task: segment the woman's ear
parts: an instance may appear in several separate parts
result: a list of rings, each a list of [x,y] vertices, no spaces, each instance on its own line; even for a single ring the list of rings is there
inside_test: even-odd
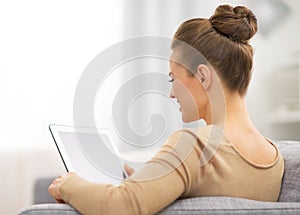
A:
[[[210,87],[211,83],[212,74],[210,68],[207,66],[203,64],[200,64],[199,66],[198,64],[196,76],[202,85],[205,90],[206,90]]]

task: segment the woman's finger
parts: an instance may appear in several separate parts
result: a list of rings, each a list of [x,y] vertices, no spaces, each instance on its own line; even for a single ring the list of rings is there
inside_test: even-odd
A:
[[[124,168],[126,173],[127,173],[128,176],[132,175],[135,171],[135,170],[128,165],[126,164],[124,164]]]

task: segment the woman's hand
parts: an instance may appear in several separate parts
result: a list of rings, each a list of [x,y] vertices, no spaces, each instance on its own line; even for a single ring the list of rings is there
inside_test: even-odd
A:
[[[67,180],[73,180],[70,178],[77,177],[78,177],[76,173],[71,172],[69,173],[63,174],[58,177],[55,179],[53,181],[49,186],[48,190],[51,196],[59,203],[65,203],[65,201],[63,200],[60,188],[63,183]],[[135,170],[126,164],[124,166],[125,171],[128,176],[132,175],[135,171]]]
[[[124,164],[124,169],[127,175],[128,176],[130,176],[136,171],[128,165],[126,164]]]
[[[65,202],[62,198],[62,196],[60,192],[60,187],[64,181],[71,177],[77,177],[77,174],[72,172],[70,173],[68,173],[60,175],[58,178],[54,179],[52,183],[49,187],[48,190],[51,196],[59,203],[65,203]]]

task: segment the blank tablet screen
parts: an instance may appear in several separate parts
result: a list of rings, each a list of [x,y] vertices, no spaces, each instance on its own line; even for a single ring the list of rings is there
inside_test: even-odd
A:
[[[68,171],[76,172],[80,176],[90,181],[95,182],[100,182],[114,184],[120,184],[123,179],[123,172],[122,165],[115,149],[110,141],[109,136],[104,133],[85,133],[77,132],[61,131],[61,129],[56,130],[52,128],[50,128],[61,156]]]

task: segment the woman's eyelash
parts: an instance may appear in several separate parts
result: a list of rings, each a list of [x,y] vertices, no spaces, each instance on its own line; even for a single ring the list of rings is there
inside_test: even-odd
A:
[[[168,80],[168,82],[173,82],[174,81],[173,77],[172,79]]]

